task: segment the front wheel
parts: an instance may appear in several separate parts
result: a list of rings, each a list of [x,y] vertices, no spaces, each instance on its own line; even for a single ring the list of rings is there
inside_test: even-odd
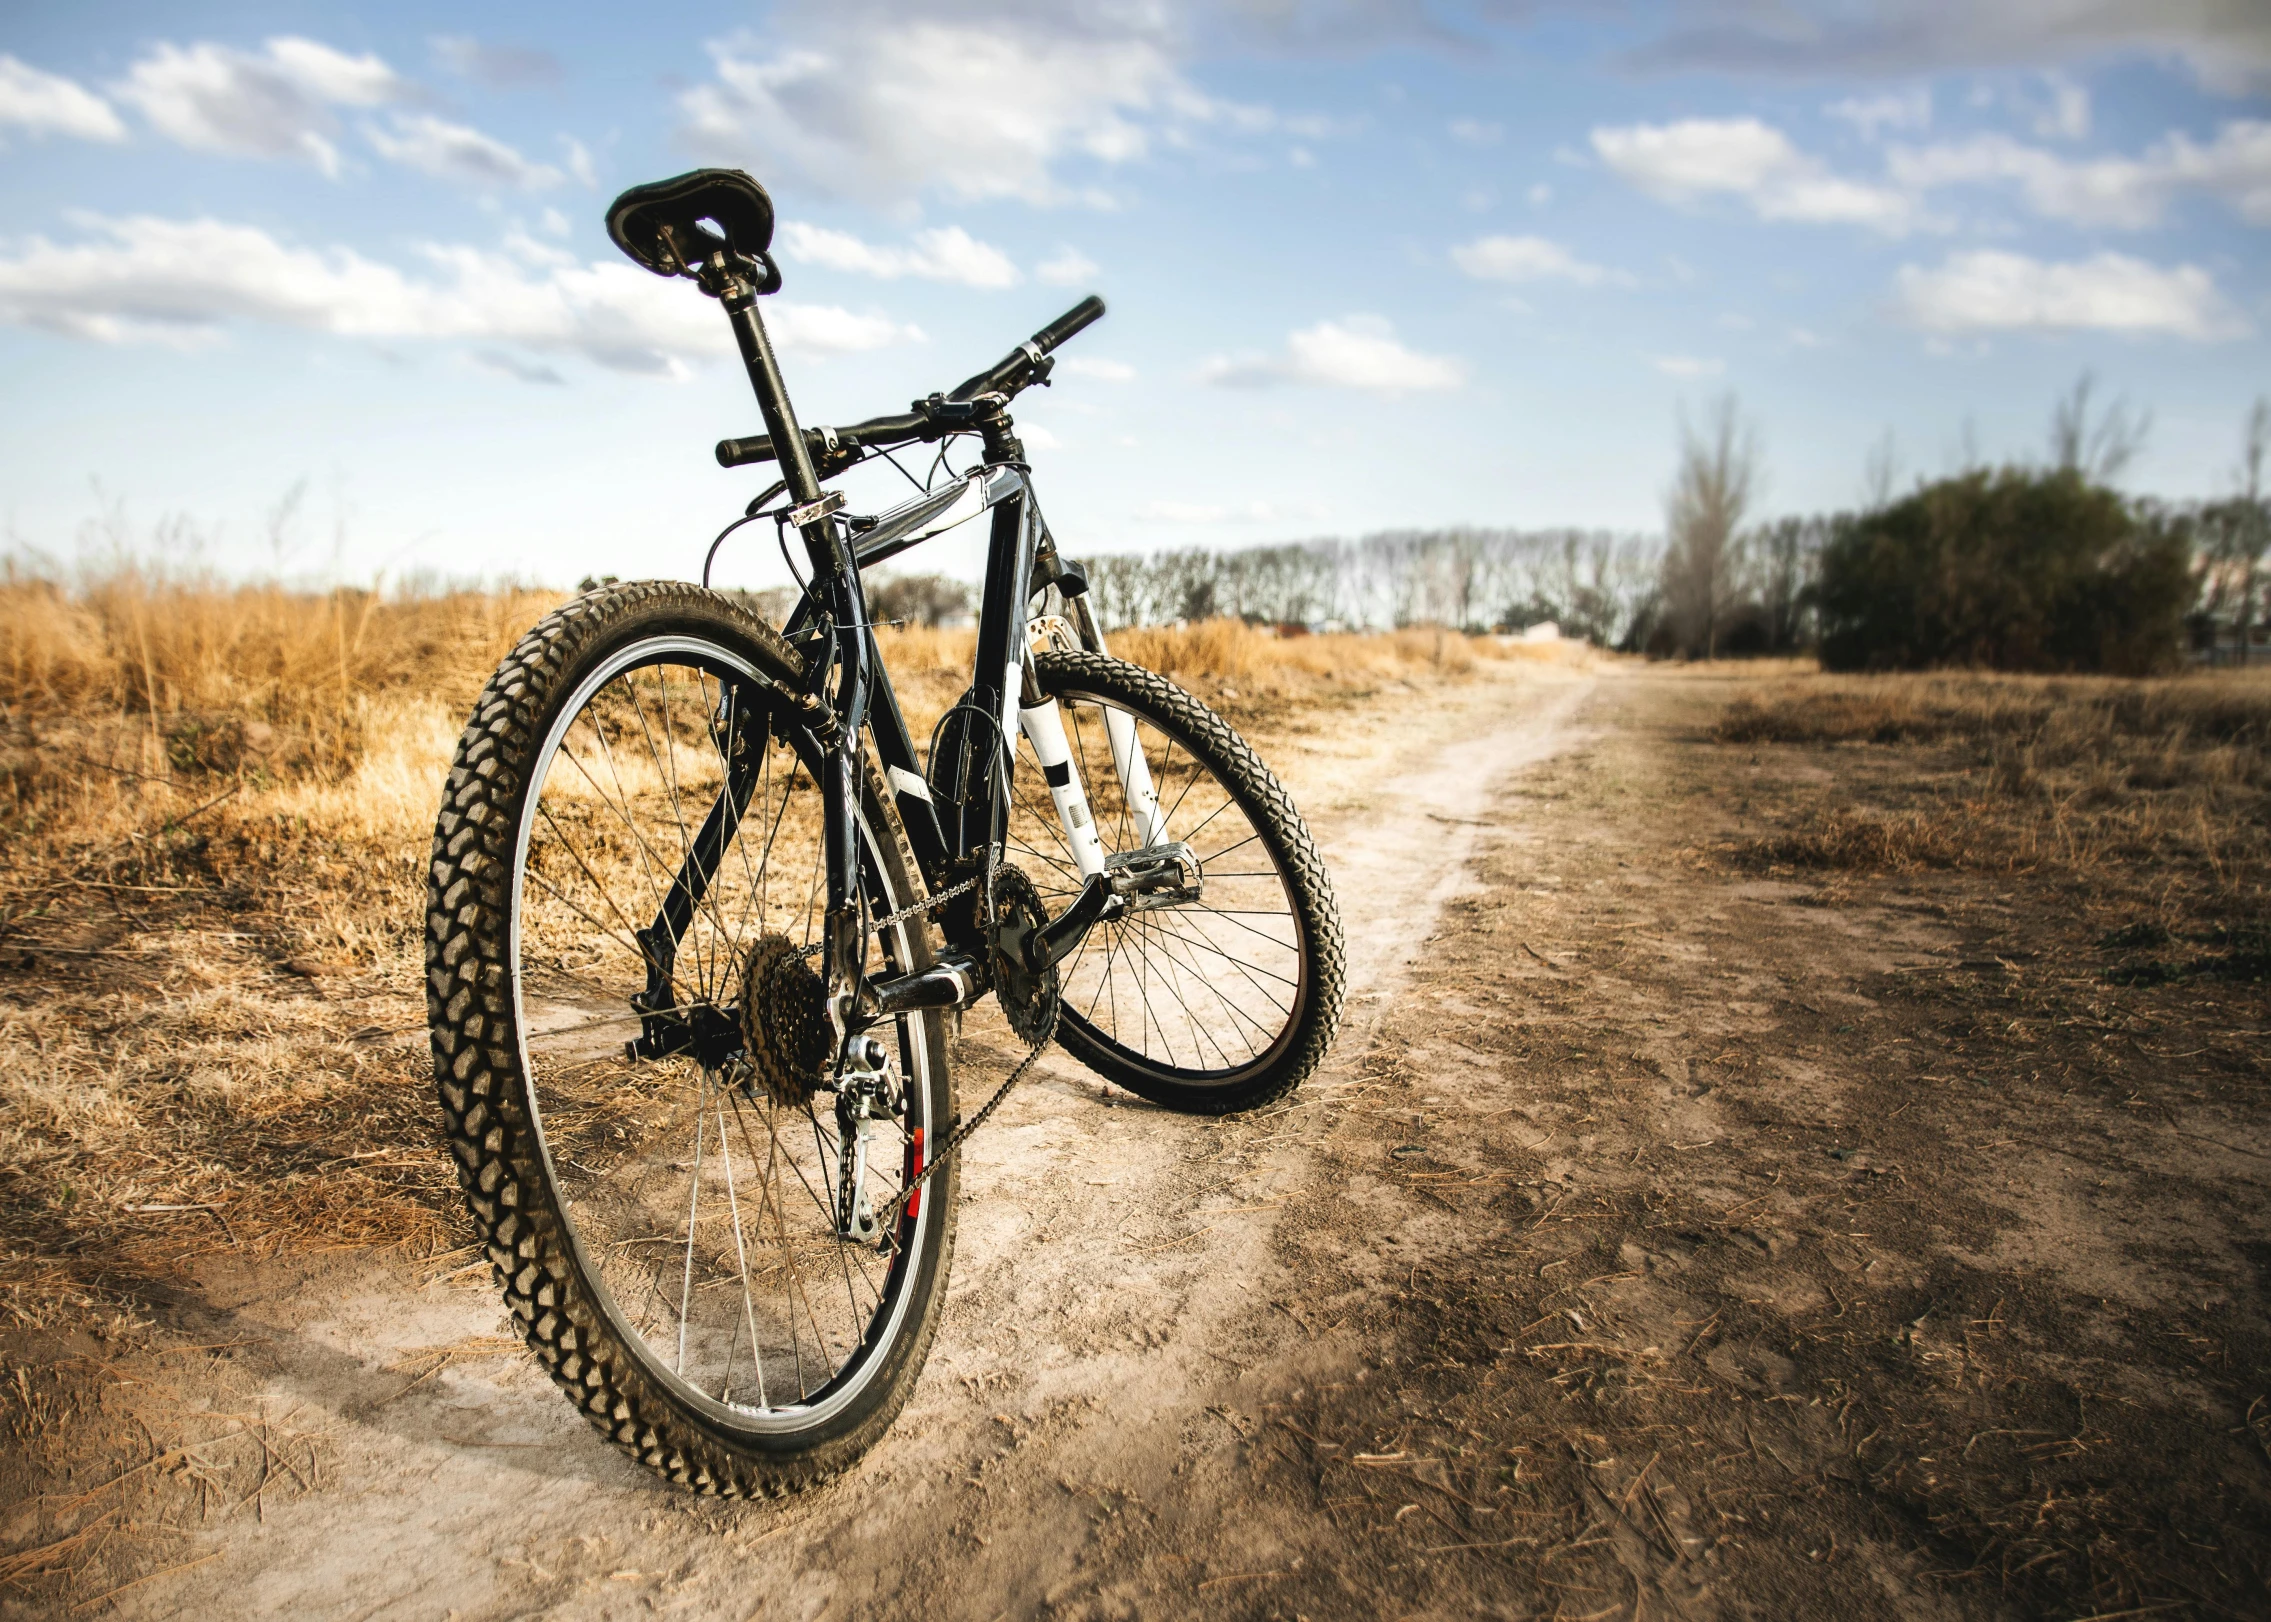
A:
[[[1062,1009],[1057,1034],[1064,1047],[1093,1071],[1154,1102],[1189,1112],[1219,1114],[1253,1108],[1283,1096],[1317,1068],[1337,1031],[1344,991],[1345,957],[1338,913],[1322,861],[1285,788],[1226,722],[1173,683],[1136,665],[1088,652],[1046,652],[1034,658],[1038,686],[1060,705],[1067,743],[1107,858],[1187,844],[1200,881],[1179,894],[1149,896],[1121,918],[1099,925],[1062,967]],[[1029,872],[1052,912],[1061,911],[1084,881],[1041,773],[1019,771],[1009,829],[1010,858]]]
[[[724,598],[689,586],[652,582],[611,586],[565,605],[526,636],[487,685],[460,743],[435,833],[427,918],[428,1012],[446,1133],[481,1241],[532,1350],[597,1428],[663,1475],[695,1489],[741,1495],[810,1485],[844,1468],[877,1439],[908,1397],[936,1328],[952,1246],[956,1178],[951,1163],[910,1199],[906,1188],[955,1112],[940,1013],[908,1014],[880,1027],[896,1086],[867,1092],[761,1085],[746,1049],[745,1003],[792,1022],[825,904],[820,753],[794,723],[801,663],[771,630]],[[870,773],[855,817],[862,908],[882,920],[922,894],[896,813]],[[930,963],[929,925],[917,915],[869,933],[867,971],[902,973]]]

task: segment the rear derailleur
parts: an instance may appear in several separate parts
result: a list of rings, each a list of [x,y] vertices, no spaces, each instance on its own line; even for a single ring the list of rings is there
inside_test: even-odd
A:
[[[838,1130],[838,1184],[835,1195],[834,1224],[840,1239],[882,1247],[886,1242],[881,1221],[867,1188],[871,1152],[881,1125],[899,1122],[906,1109],[904,1088],[883,1041],[864,1032],[849,1039],[835,1090],[835,1111]]]

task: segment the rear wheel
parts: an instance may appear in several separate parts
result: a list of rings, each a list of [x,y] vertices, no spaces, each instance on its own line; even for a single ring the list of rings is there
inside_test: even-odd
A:
[[[1151,671],[1092,652],[1047,652],[1035,657],[1036,681],[1061,707],[1066,738],[1106,853],[1125,854],[1164,842],[1187,842],[1202,879],[1195,897],[1152,900],[1094,931],[1061,968],[1062,1010],[1056,1034],[1065,1048],[1097,1073],[1155,1102],[1196,1113],[1223,1113],[1255,1107],[1284,1095],[1317,1067],[1337,1030],[1344,986],[1344,953],[1337,911],[1323,864],[1285,788],[1228,725],[1191,695]],[[1009,856],[1034,879],[1051,912],[1061,911],[1083,880],[1040,772],[1015,773]],[[1114,755],[1114,728],[1141,753],[1156,792],[1159,826],[1125,793]]]
[[[428,916],[429,1006],[439,1093],[463,1188],[499,1282],[534,1351],[600,1430],[670,1479],[708,1492],[767,1493],[823,1480],[872,1446],[909,1395],[934,1332],[952,1247],[954,1170],[946,1166],[901,1214],[897,1201],[955,1109],[940,1014],[913,1014],[879,1028],[901,1095],[873,1110],[761,1084],[742,1053],[745,985],[793,983],[825,910],[817,755],[782,721],[798,661],[772,631],[722,598],[684,585],[614,586],[571,602],[529,633],[491,680],[461,741],[436,833]],[[921,894],[896,813],[870,780],[858,815],[864,907],[879,919]],[[917,917],[869,935],[870,973],[919,968],[931,959],[927,924]],[[712,875],[697,904],[682,887],[691,860]]]

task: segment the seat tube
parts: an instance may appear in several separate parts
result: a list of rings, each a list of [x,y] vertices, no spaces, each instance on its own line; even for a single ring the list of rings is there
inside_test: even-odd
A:
[[[992,509],[985,594],[981,609],[970,703],[992,717],[1000,730],[981,792],[974,783],[956,822],[955,843],[958,855],[971,856],[1000,836],[1006,808],[1007,773],[1013,766],[1018,728],[1033,542],[1028,516],[1032,505],[1022,490],[999,501]]]
[[[815,590],[832,612],[841,678],[835,708],[840,729],[820,775],[823,789],[826,890],[825,926],[827,1010],[840,1050],[852,1031],[866,944],[855,901],[859,862],[857,740],[865,715],[869,680],[865,615],[856,566],[835,518],[819,512],[799,527],[813,566]],[[737,275],[718,294],[728,314],[761,413],[792,498],[800,506],[816,503],[822,491],[749,281]]]

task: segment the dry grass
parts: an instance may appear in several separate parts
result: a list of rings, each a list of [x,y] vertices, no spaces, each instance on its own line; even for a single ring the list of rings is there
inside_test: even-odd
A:
[[[2152,681],[1952,675],[1806,680],[1734,703],[1712,731],[1720,743],[1873,751],[1909,765],[1862,804],[1845,801],[1808,807],[1787,831],[1748,842],[1735,853],[1748,863],[1801,868],[1899,871],[1933,867],[2071,874],[2117,895],[2152,874],[2159,914],[2201,909],[2249,917],[2261,914],[2271,858],[2271,672],[2243,672]]]
[[[0,1027],[0,1305],[29,1323],[68,1319],[203,1251],[396,1243],[427,1250],[452,1242],[458,1203],[431,1124],[417,937],[424,854],[437,794],[466,711],[498,658],[558,598],[529,592],[403,599],[179,580],[128,570],[73,587],[12,575],[0,580]],[[1229,622],[1119,634],[1117,649],[1166,670],[1255,728],[1403,683],[1459,679],[1491,645],[1435,632],[1283,639]],[[884,654],[919,738],[966,684],[975,635],[965,631],[886,630]]]
[[[1297,721],[1308,711],[1362,701],[1392,686],[1468,678],[1485,659],[1519,659],[1574,663],[1592,656],[1583,643],[1523,644],[1429,628],[1287,637],[1234,620],[1222,619],[1183,625],[1121,629],[1106,637],[1111,653],[1159,672],[1198,694],[1243,728],[1259,732]],[[911,724],[920,738],[966,685],[975,643],[975,632],[907,629],[882,633],[885,658]]]

